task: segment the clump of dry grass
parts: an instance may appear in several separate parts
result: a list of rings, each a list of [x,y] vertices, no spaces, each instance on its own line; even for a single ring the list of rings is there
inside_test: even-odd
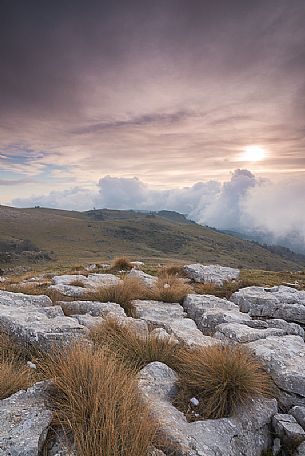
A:
[[[10,358],[0,358],[0,400],[8,397],[19,390],[28,388],[32,382],[31,375],[31,371],[26,365],[22,365],[18,360],[12,357]]]
[[[15,344],[13,340],[7,335],[1,332],[0,335],[0,401],[21,389],[24,389],[30,386],[32,382],[32,373],[25,363],[25,354],[22,350],[22,348]]]
[[[112,264],[111,270],[115,272],[116,271],[127,271],[131,270],[133,266],[132,265],[128,259],[128,258],[125,257],[124,256],[116,258],[115,258]]]
[[[142,456],[147,454],[156,434],[157,426],[139,396],[135,372],[127,369],[115,356],[105,349],[94,349],[88,345],[83,344],[70,347],[61,353],[52,353],[44,366],[45,374],[48,378],[52,378],[54,387],[50,398],[54,407],[57,420],[63,427],[72,430],[76,451],[83,456]]]
[[[78,287],[85,288],[85,285],[82,280],[78,279],[76,279],[72,281],[69,284],[69,285]]]
[[[271,377],[265,370],[261,362],[245,347],[236,345],[216,345],[193,349],[180,349],[177,354],[175,364],[179,377],[179,392],[174,404],[186,413],[187,417],[192,420],[195,416],[191,412],[189,400],[194,396],[199,400],[199,404],[196,408],[196,413],[205,418],[218,418],[230,416],[235,413],[238,408],[247,404],[252,398],[274,396],[275,390]]]
[[[186,277],[183,266],[179,265],[171,264],[173,265],[164,266],[159,273],[160,278],[161,277],[165,275],[167,276],[169,275],[173,276],[173,275],[182,277]]]
[[[257,284],[252,281],[246,280],[239,280],[237,281],[229,281],[225,282],[221,285],[213,283],[199,283],[193,284],[195,292],[202,294],[208,294],[216,296],[221,298],[225,298],[229,299],[233,293],[237,291],[241,288],[252,286]]]
[[[145,334],[141,335],[112,318],[108,318],[105,323],[94,327],[91,331],[91,336],[96,346],[103,347],[107,347],[116,354],[117,357],[128,367],[139,370],[149,363],[155,361],[159,361],[168,364],[172,362],[177,345],[176,342],[168,338],[163,338],[149,331]]]
[[[143,282],[137,278],[126,276],[122,280],[119,284],[104,287],[100,287],[93,291],[86,294],[82,299],[95,300],[102,302],[114,302],[119,304],[129,313],[130,307],[130,301],[137,299],[143,299],[147,298],[149,291]]]
[[[193,291],[192,287],[182,279],[174,275],[165,274],[159,277],[155,286],[151,290],[151,299],[157,300],[165,302],[175,302],[181,303],[187,295]]]

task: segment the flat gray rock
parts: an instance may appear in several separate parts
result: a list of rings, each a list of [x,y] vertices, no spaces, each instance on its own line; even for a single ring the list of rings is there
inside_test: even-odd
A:
[[[0,420],[1,424],[0,431],[0,456],[38,456],[43,447],[52,418],[52,412],[47,409],[45,402],[45,383],[41,382],[37,384],[25,391],[20,391],[6,399],[0,401]]]
[[[119,278],[112,274],[103,274],[93,273],[88,275],[88,277],[81,275],[73,274],[75,275],[66,275],[54,276],[53,279],[54,284],[50,285],[49,289],[57,291],[66,296],[75,297],[82,297],[87,293],[97,288],[101,287],[105,287],[115,285],[117,285],[122,282]],[[80,285],[74,285],[74,283],[79,282],[82,284]]]
[[[147,287],[152,288],[157,283],[158,279],[158,277],[150,275],[140,270],[136,269],[132,269],[129,273],[129,277],[133,277],[142,281]]]
[[[5,306],[0,304],[0,329],[6,333],[13,336],[17,340],[25,344],[29,343],[42,350],[48,351],[55,345],[64,345],[80,337],[84,337],[88,334],[88,329],[82,326],[74,319],[69,317],[65,317],[62,310],[59,306],[37,308],[37,307],[29,305],[26,307],[15,307]]]
[[[292,401],[291,405],[300,405],[300,402],[305,405],[305,345],[303,339],[298,336],[289,335],[287,336],[279,336],[269,337],[252,342],[247,345],[260,359],[264,361],[270,372],[275,383],[280,389],[289,394]],[[294,395],[296,395],[297,402],[294,401]]]
[[[197,326],[203,333],[203,334],[210,335],[214,334],[216,326],[223,323],[251,321],[251,317],[244,313],[240,312],[239,307],[228,300],[209,295],[188,294],[183,303],[184,310],[188,313],[186,314],[195,321]]]
[[[177,303],[167,303],[156,301],[146,301],[136,300],[131,303],[133,316],[145,320],[150,325],[163,328],[170,334],[172,334],[177,340],[186,345],[191,346],[204,346],[217,343],[216,340],[208,336],[203,335],[201,331],[197,327],[194,321],[188,318],[182,306]]]
[[[305,430],[305,406],[294,406],[289,412],[296,420],[303,429]]]
[[[282,329],[285,333],[287,335],[298,335],[303,338],[304,338],[304,329],[298,324],[294,323],[290,323],[282,319],[270,319],[266,320],[266,323],[269,328],[277,328]]]
[[[218,265],[203,265],[199,263],[193,264],[184,266],[184,271],[187,277],[198,283],[213,283],[221,285],[225,282],[234,280],[239,278],[240,273],[239,269],[227,267],[225,267]]]
[[[296,420],[292,415],[288,414],[275,414],[272,419],[273,428],[274,428],[275,435],[279,437],[283,447],[290,450],[295,449],[305,440],[305,432],[302,427],[298,424]]]
[[[246,343],[272,336],[281,336],[286,334],[282,329],[272,328],[254,328],[244,324],[234,323],[225,323],[219,325],[216,327],[215,338],[219,339],[225,342]]]
[[[52,301],[48,296],[42,295],[31,295],[20,293],[11,292],[5,291],[0,290],[0,305],[14,307],[26,307],[29,305],[40,307],[52,306]]]
[[[96,301],[58,301],[57,304],[61,306],[63,310],[66,314],[72,314],[70,315],[77,314],[79,315],[84,314],[88,314],[94,316],[99,316],[106,317],[109,313],[113,313],[124,316],[126,315],[124,310],[119,304],[110,302],[105,302],[107,303]]]
[[[305,291],[299,291],[293,288],[284,286],[276,286],[271,288],[257,287],[246,287],[232,294],[230,300],[239,306],[242,312],[247,312],[254,317],[261,317],[281,319],[291,322],[295,322],[305,324]]]
[[[142,396],[150,408],[153,416],[160,420],[161,426],[160,433],[168,444],[167,452],[174,447],[177,454],[185,456],[256,456],[270,448],[271,440],[271,418],[277,411],[277,405],[276,400],[253,400],[245,409],[241,410],[236,417],[213,420],[204,420],[190,423],[186,421],[184,414],[175,408],[171,403],[176,393],[176,384],[177,378],[175,372],[167,366],[158,362],[153,362],[139,372],[139,388]]]

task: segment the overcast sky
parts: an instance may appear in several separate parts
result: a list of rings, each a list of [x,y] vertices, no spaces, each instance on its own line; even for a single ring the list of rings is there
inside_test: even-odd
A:
[[[215,181],[217,186],[230,179],[235,169],[248,169],[259,179],[268,179],[274,184],[305,180],[305,0],[184,0],[98,1],[62,0],[46,1],[1,0],[0,13],[0,203],[5,204],[28,204],[55,191],[67,195],[76,187],[83,192],[100,192],[99,181],[109,175],[113,178],[136,178],[155,191],[194,186],[198,182]]]

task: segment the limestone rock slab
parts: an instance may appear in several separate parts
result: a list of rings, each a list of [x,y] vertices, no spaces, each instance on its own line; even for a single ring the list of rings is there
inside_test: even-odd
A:
[[[45,383],[41,382],[24,391],[20,391],[6,399],[0,401],[0,420],[1,424],[0,431],[0,456],[38,456],[43,447],[52,418],[52,412],[47,409],[45,402]]]
[[[233,280],[238,279],[240,273],[239,269],[227,267],[225,267],[218,265],[203,265],[199,263],[193,264],[184,266],[184,271],[187,277],[198,283],[213,283],[221,285],[225,282]]]
[[[195,321],[199,329],[206,335],[212,335],[215,331],[216,326],[223,323],[238,322],[244,322],[251,321],[251,317],[244,313],[240,312],[239,307],[228,300],[209,295],[188,294],[183,302],[183,306],[189,317]]]
[[[295,322],[305,324],[305,291],[299,291],[293,288],[284,286],[276,286],[271,288],[257,287],[249,287],[243,288],[232,294],[230,300],[239,306],[242,312],[247,312],[254,317],[261,317],[281,319],[291,322]]]

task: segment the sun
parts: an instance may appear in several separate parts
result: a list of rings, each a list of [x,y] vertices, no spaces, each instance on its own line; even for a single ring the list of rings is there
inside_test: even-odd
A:
[[[245,147],[244,151],[241,155],[241,159],[244,161],[254,162],[263,160],[264,159],[266,155],[266,151],[265,150],[262,146],[258,145],[249,145]]]

